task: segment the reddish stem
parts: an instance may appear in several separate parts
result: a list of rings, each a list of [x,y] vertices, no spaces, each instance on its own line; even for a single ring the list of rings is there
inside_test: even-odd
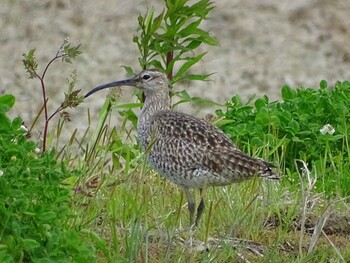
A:
[[[49,61],[49,62],[46,66],[41,76],[40,77],[37,73],[36,75],[40,80],[41,83],[42,93],[44,103],[43,108],[44,106],[44,112],[45,122],[43,135],[43,139],[42,152],[45,152],[46,148],[47,135],[48,129],[48,125],[50,120],[53,116],[51,115],[49,118],[48,114],[47,103],[48,99],[46,96],[46,91],[45,87],[44,78],[51,64],[56,60],[64,56],[64,53],[63,55],[59,55],[63,46],[63,44],[57,52],[55,57]]]
[[[172,62],[173,58],[173,52],[168,52],[167,54],[166,67],[168,67],[168,65]],[[171,80],[173,76],[173,70],[171,69],[168,74],[168,79]]]

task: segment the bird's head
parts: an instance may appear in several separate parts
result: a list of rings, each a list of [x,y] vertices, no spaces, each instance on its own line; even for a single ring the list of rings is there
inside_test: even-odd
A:
[[[138,88],[142,90],[145,94],[147,96],[165,92],[168,92],[169,81],[165,73],[159,70],[155,69],[146,69],[138,74],[134,77],[130,79],[119,81],[112,82],[98,86],[90,91],[85,95],[85,98],[100,90],[113,87],[122,86],[133,86]]]

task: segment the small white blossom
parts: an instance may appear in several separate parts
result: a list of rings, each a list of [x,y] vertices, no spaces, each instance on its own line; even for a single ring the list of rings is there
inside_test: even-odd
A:
[[[37,148],[34,149],[36,150],[34,150],[36,154],[40,154],[41,153],[41,149]]]
[[[329,124],[324,125],[320,130],[320,133],[324,135],[324,134],[328,134],[333,135],[335,131],[335,129]]]
[[[1,169],[0,172],[0,177],[3,176],[4,173]]]
[[[23,132],[27,133],[28,131],[27,127],[23,125],[22,124],[20,128]]]

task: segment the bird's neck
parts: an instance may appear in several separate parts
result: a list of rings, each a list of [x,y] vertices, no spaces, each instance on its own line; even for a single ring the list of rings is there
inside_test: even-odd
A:
[[[144,124],[148,122],[151,117],[155,114],[160,111],[166,110],[170,110],[171,106],[170,96],[169,95],[168,91],[163,92],[155,94],[146,94],[145,102],[144,103],[139,120],[139,124]]]

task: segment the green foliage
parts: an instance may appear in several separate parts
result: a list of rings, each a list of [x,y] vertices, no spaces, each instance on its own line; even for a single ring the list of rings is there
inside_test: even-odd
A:
[[[62,61],[69,63],[72,63],[72,59],[74,59],[82,53],[80,49],[80,44],[79,44],[75,46],[71,46],[71,44],[66,40],[59,51],[59,52],[63,53],[60,55],[62,57]]]
[[[57,109],[53,111],[53,113],[49,114],[48,105],[48,100],[45,79],[46,74],[52,63],[57,60],[61,58],[62,62],[71,63],[77,56],[81,54],[80,45],[74,46],[72,47],[67,38],[63,43],[58,50],[56,54],[46,65],[42,73],[40,75],[38,72],[38,64],[36,60],[35,53],[35,49],[31,49],[27,54],[23,54],[23,59],[22,61],[26,70],[27,70],[30,79],[38,78],[40,83],[42,92],[43,104],[42,108],[38,114],[33,123],[31,129],[34,127],[42,111],[44,111],[44,123],[43,139],[42,150],[44,153],[46,149],[46,145],[48,134],[48,128],[50,120],[55,117],[59,112],[64,121],[70,121],[69,115],[64,109],[77,107],[83,100],[83,96],[78,96],[80,90],[73,90],[74,86],[76,82],[77,74],[75,70],[73,72],[70,79],[68,79],[68,84],[67,93],[65,93],[65,99]]]
[[[11,127],[11,120],[7,117],[6,112],[7,112],[11,109],[15,102],[15,97],[11,95],[4,95],[0,97],[0,131],[8,129]]]
[[[349,170],[350,166],[348,137],[350,136],[349,124],[350,86],[350,82],[337,82],[334,89],[327,89],[327,82],[321,81],[319,90],[300,88],[295,90],[287,86],[283,87],[281,93],[283,102],[269,102],[268,97],[259,98],[252,104],[243,104],[239,96],[235,96],[227,106],[226,113],[218,109],[217,114],[224,117],[229,122],[220,127],[244,149],[263,147],[267,145],[272,149],[278,149],[278,155],[284,158],[281,162],[283,170],[296,171],[295,159],[303,160],[322,176],[322,180],[318,180],[316,187],[329,193],[341,193],[345,195],[350,195]]]
[[[22,61],[26,70],[29,75],[29,78],[32,79],[36,78],[37,76],[36,72],[38,67],[38,63],[36,62],[35,53],[35,49],[31,49],[27,54],[23,54],[24,59]]]
[[[190,5],[188,0],[165,0],[166,10],[161,13],[154,18],[154,10],[150,9],[145,16],[139,16],[138,20],[140,36],[134,36],[133,40],[137,45],[141,55],[139,59],[140,66],[144,69],[152,66],[163,70],[168,74],[169,78],[174,83],[187,79],[192,80],[206,80],[210,74],[191,74],[187,73],[190,68],[200,60],[201,60],[206,53],[195,54],[194,52],[198,47],[204,43],[210,45],[218,45],[217,40],[212,37],[209,33],[201,29],[200,25],[203,20],[207,18],[208,13],[213,9],[212,3],[207,0],[202,0]],[[174,65],[180,63],[179,69],[173,75]]]
[[[84,262],[94,259],[95,249],[84,242],[78,231],[69,227],[68,220],[74,217],[70,210],[70,202],[71,194],[69,190],[63,187],[62,181],[70,176],[70,172],[55,161],[55,152],[40,154],[34,142],[28,141],[26,137],[27,131],[22,125],[22,121],[19,117],[11,120],[2,113],[8,111],[13,105],[14,97],[10,95],[5,95],[0,98],[0,111],[1,115],[0,126],[0,198],[1,202],[0,209],[0,262],[69,262],[73,259],[77,262]]]
[[[188,0],[164,0],[166,8],[156,16],[152,8],[148,10],[144,16],[140,15],[138,18],[138,30],[139,34],[133,37],[133,42],[136,43],[140,53],[139,62],[141,68],[157,68],[166,72],[171,84],[187,80],[198,80],[207,81],[211,74],[204,73],[198,74],[193,74],[188,71],[205,56],[206,52],[197,53],[197,49],[203,44],[212,45],[218,45],[218,41],[207,32],[200,28],[201,22],[207,18],[209,13],[214,7],[212,2],[208,0],[201,0],[194,3]],[[193,98],[184,90],[177,92],[170,92],[171,96],[176,95],[181,99],[175,106],[182,103],[209,104],[214,105],[214,102],[197,97]],[[135,71],[130,66],[122,66],[128,74],[133,75]],[[136,94],[140,101],[144,101],[143,95],[137,89]],[[121,114],[129,116],[126,112]],[[174,72],[175,68],[178,71]]]

